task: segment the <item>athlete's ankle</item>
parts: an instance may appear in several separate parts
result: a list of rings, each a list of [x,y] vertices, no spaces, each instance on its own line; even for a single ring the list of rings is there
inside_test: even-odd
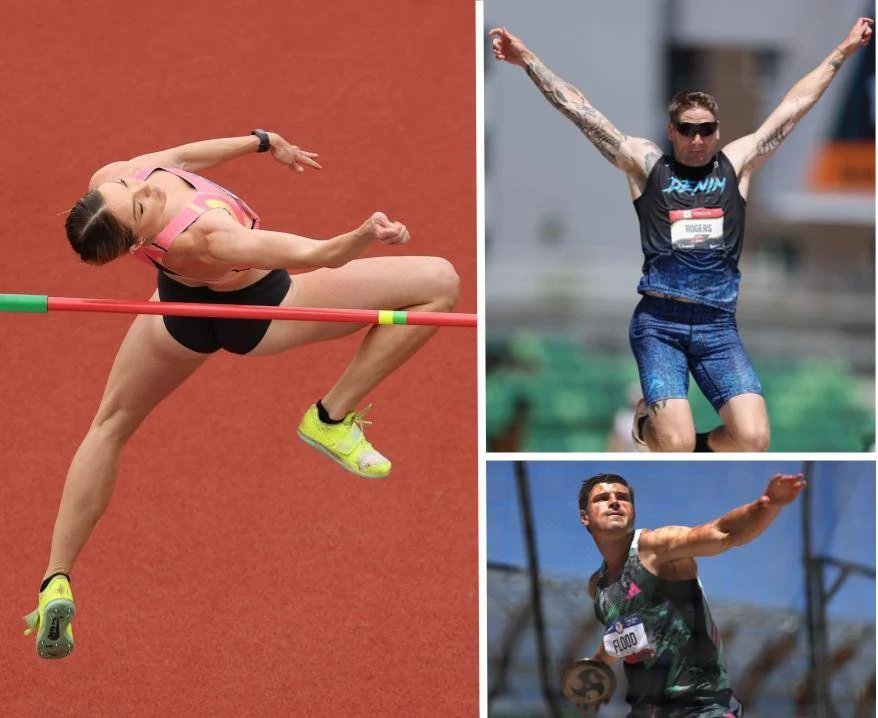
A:
[[[67,580],[69,584],[70,578],[69,572],[61,571],[52,573],[45,578],[41,584],[41,585],[39,590],[41,594],[48,586],[52,579],[58,576],[64,576]]]
[[[316,405],[319,420],[323,423],[328,424],[340,424],[344,420],[344,416],[340,419],[333,419],[322,403],[322,400],[317,400]]]

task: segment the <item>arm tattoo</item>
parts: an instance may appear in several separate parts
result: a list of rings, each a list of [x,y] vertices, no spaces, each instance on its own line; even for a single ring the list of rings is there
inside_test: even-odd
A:
[[[549,102],[572,121],[606,159],[615,164],[620,146],[626,138],[598,111],[594,108],[576,87],[558,77],[533,54],[529,53],[524,56],[527,74]]]
[[[656,145],[650,143],[650,147],[643,160],[643,167],[644,175],[648,176],[657,162],[662,157],[662,153]]]
[[[758,156],[763,156],[768,154],[775,150],[784,141],[785,137],[782,126],[765,137],[760,138],[757,145],[757,152]]]
[[[756,147],[756,157],[763,157],[771,153],[781,145],[799,121],[819,99],[847,58],[840,49],[836,48],[823,63],[797,83],[787,94],[770,123],[758,137]]]
[[[794,122],[788,121],[771,132],[767,135],[760,138],[757,144],[757,156],[761,156],[768,155],[780,146],[792,130],[795,124]]]
[[[606,159],[615,164],[616,160],[622,141],[624,141],[624,136],[618,137],[619,132],[609,128],[603,128],[598,126],[587,129],[583,128],[583,132],[598,150]]]

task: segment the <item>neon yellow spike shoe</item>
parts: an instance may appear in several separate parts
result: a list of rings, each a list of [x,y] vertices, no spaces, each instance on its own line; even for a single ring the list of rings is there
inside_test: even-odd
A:
[[[74,643],[71,622],[75,612],[72,592],[67,578],[62,575],[54,576],[44,591],[39,594],[38,608],[23,618],[29,627],[23,633],[29,635],[36,631],[36,649],[39,656],[48,659],[65,658],[73,651]]]
[[[309,406],[298,427],[297,434],[306,443],[327,455],[347,470],[362,477],[371,478],[383,478],[389,475],[391,468],[391,462],[374,449],[363,433],[363,427],[367,422],[363,418],[370,408],[371,404],[361,411],[348,413],[340,424],[327,424],[320,421],[316,404]]]

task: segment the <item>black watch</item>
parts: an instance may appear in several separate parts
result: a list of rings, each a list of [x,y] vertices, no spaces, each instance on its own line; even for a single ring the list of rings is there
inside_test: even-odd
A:
[[[269,136],[267,132],[261,129],[255,129],[251,131],[251,135],[257,136],[259,140],[259,144],[257,152],[262,153],[267,152],[270,146]]]

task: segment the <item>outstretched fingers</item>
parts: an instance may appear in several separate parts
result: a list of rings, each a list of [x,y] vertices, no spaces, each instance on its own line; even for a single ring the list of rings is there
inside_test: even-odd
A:
[[[787,505],[796,499],[799,493],[806,485],[803,474],[782,474],[778,473],[772,477],[761,500],[762,504],[773,504],[781,506]]]
[[[306,151],[296,148],[289,166],[292,171],[303,172],[307,166],[315,169],[322,169],[322,167],[316,160],[319,154]]]

